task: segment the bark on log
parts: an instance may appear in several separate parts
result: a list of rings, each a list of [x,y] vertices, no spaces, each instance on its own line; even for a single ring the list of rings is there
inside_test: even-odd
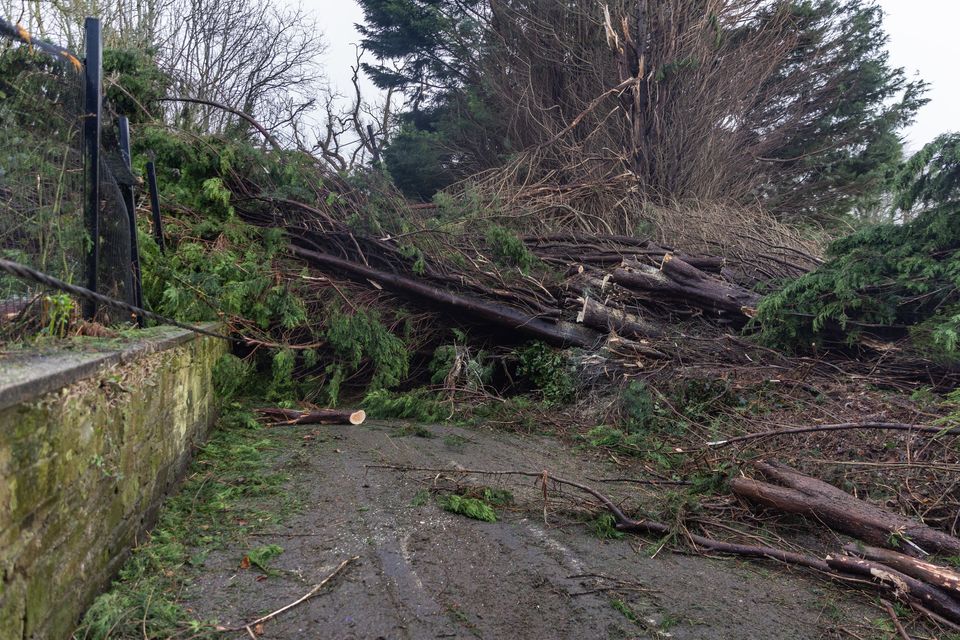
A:
[[[258,409],[261,415],[275,419],[274,424],[290,425],[313,424],[342,425],[361,425],[367,417],[364,410],[345,410],[323,409],[302,411],[298,410],[277,408]]]
[[[611,277],[615,283],[639,291],[659,293],[684,303],[715,313],[727,313],[740,317],[752,315],[761,297],[753,292],[705,273],[671,254],[666,254],[659,270],[637,262],[625,261],[621,267],[613,270]]]
[[[876,547],[849,544],[844,546],[844,551],[851,555],[858,556],[870,561],[879,562],[912,577],[937,587],[960,601],[960,573],[944,567],[908,556],[904,554]]]
[[[830,567],[842,572],[871,578],[890,589],[900,598],[908,602],[913,601],[933,611],[955,623],[960,623],[960,604],[939,588],[916,579],[881,563],[845,556],[836,556],[828,555],[825,560]]]
[[[462,314],[474,320],[483,320],[492,324],[563,346],[593,347],[601,342],[601,336],[592,330],[575,324],[560,321],[552,322],[529,315],[517,309],[495,302],[465,296],[438,288],[405,276],[381,271],[334,256],[292,245],[291,249],[296,255],[317,266],[334,269],[355,277],[375,282],[397,293],[409,295]]]
[[[641,257],[660,262],[668,254],[673,254],[702,271],[719,274],[726,263],[726,259],[718,256],[694,255],[676,252],[673,248],[658,245],[650,241],[626,236],[598,234],[554,234],[545,236],[528,236],[523,239],[528,248],[541,259],[554,262],[581,263],[604,266],[612,266],[620,263],[625,259]]]
[[[615,332],[619,335],[634,338],[654,338],[662,336],[662,332],[654,325],[630,313],[604,305],[588,296],[577,301],[582,303],[582,307],[577,316],[577,322],[605,333]]]
[[[818,519],[833,529],[847,533],[872,544],[889,547],[892,541],[902,541],[904,550],[912,551],[914,545],[926,552],[960,553],[960,539],[924,525],[902,515],[890,512],[858,499],[827,483],[801,474],[783,465],[758,462],[755,466],[765,477],[779,482],[782,486],[745,478],[736,478],[731,483],[731,488],[735,494],[769,507]]]

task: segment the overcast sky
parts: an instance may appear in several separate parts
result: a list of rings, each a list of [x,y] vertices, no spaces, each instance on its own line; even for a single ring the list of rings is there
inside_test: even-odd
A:
[[[910,77],[917,75],[931,84],[928,96],[932,101],[918,113],[916,124],[905,132],[909,149],[915,150],[941,133],[960,130],[960,37],[955,33],[960,20],[960,0],[878,0],[886,13],[885,28],[890,37],[889,45],[892,64],[903,67]],[[313,13],[324,33],[329,46],[325,62],[326,71],[332,83],[346,92],[349,88],[349,66],[354,60],[353,44],[360,41],[353,24],[363,21],[362,11],[354,0],[303,0],[303,7]]]

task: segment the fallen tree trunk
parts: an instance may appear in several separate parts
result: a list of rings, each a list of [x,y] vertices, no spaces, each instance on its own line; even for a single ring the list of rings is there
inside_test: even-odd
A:
[[[671,254],[665,254],[660,270],[634,261],[625,261],[619,268],[612,270],[611,277],[614,282],[623,286],[637,291],[661,294],[683,303],[714,313],[726,313],[740,318],[751,316],[760,299],[758,294],[705,273]]]
[[[868,577],[894,591],[897,596],[911,604],[917,604],[929,609],[955,623],[960,623],[960,603],[949,596],[946,592],[935,586],[914,578],[880,563],[846,556],[836,556],[828,555],[825,560],[830,567],[846,573]]]
[[[634,338],[653,338],[661,336],[662,332],[653,324],[625,311],[609,307],[589,297],[585,297],[577,301],[582,303],[582,307],[577,316],[577,322],[606,333],[613,331],[619,335]]]
[[[556,234],[545,236],[528,236],[523,239],[529,250],[542,260],[563,264],[586,264],[603,267],[621,264],[625,259],[642,258],[660,261],[668,254],[674,254],[699,270],[719,274],[726,263],[725,258],[714,256],[690,255],[676,252],[671,248],[660,246],[649,241],[626,236],[573,234]]]
[[[472,298],[438,288],[406,276],[382,271],[338,257],[292,245],[291,249],[296,255],[317,266],[334,269],[355,277],[374,282],[397,293],[410,295],[452,311],[458,312],[473,320],[483,320],[495,325],[563,346],[593,347],[603,341],[600,335],[585,327],[562,321],[551,322],[500,303],[478,298]]]
[[[960,573],[938,565],[911,557],[907,555],[881,548],[852,544],[844,545],[844,551],[851,555],[858,556],[871,561],[879,562],[912,577],[935,586],[947,593],[956,599],[960,600]]]
[[[747,478],[736,478],[731,483],[731,489],[737,495],[765,506],[818,519],[833,529],[844,532],[875,545],[890,546],[894,543],[903,544],[905,549],[926,552],[960,553],[960,539],[924,525],[902,515],[890,512],[858,499],[827,483],[801,474],[784,465],[760,462],[754,465],[765,477],[779,482],[782,486]]]
[[[367,417],[364,410],[343,410],[327,409],[307,410],[303,411],[299,410],[276,408],[258,409],[261,415],[274,419],[276,425],[326,424],[331,425],[361,425]]]

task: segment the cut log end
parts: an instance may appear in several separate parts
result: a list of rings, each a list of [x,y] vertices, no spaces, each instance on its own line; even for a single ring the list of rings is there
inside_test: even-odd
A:
[[[349,416],[349,423],[352,425],[359,425],[364,422],[366,418],[366,414],[364,410],[357,410],[359,411],[352,412]]]

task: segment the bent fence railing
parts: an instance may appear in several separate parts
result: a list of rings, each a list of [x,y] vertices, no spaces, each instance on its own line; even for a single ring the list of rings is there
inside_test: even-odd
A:
[[[115,115],[104,100],[100,20],[88,17],[85,22],[85,55],[82,59],[62,47],[35,39],[23,29],[0,19],[0,258],[16,261],[65,281],[142,308],[136,217],[135,177],[131,165],[130,130],[127,118]],[[0,319],[14,316],[32,304],[57,304],[43,289],[0,273]],[[83,317],[113,323],[132,320],[84,299]],[[151,193],[151,203],[157,203],[156,194]]]

